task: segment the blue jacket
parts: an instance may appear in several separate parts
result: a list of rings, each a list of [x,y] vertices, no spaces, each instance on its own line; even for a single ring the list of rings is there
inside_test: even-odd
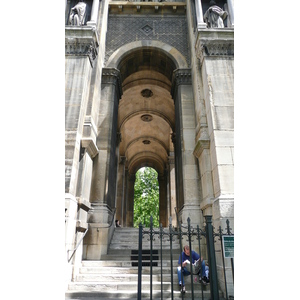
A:
[[[192,264],[195,264],[193,263],[201,257],[194,251],[190,252],[192,253]],[[187,256],[184,252],[183,250],[182,255],[182,261],[184,262],[185,260],[189,260],[190,262],[190,256]],[[181,255],[179,255],[178,264],[181,265]]]

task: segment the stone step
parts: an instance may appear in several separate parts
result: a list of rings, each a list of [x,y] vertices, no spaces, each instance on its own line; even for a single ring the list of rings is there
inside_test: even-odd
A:
[[[111,247],[108,251],[108,255],[121,255],[122,257],[125,256],[138,255],[138,249],[133,249],[135,248],[129,249],[111,249]],[[162,249],[162,253],[163,257],[169,258],[170,256],[170,250],[168,249]],[[174,249],[173,247],[172,252],[173,257],[175,255],[179,257],[180,251],[180,249]],[[160,255],[160,249],[156,249],[158,248],[152,250],[157,250],[152,252],[154,256],[154,253],[158,253],[159,257]],[[150,249],[144,249],[143,247],[143,252],[146,256],[145,250],[148,250],[150,255]],[[134,250],[134,252],[131,251]]]
[[[132,261],[128,258],[127,260],[116,260],[121,258],[119,256],[114,259],[111,256],[110,259],[109,259],[98,261],[83,261],[82,263],[82,267],[128,267],[132,267],[132,262],[138,263],[136,262],[138,261]],[[157,266],[153,266],[153,268],[160,268],[161,264],[161,262],[163,267],[170,267],[171,264],[169,260],[165,260],[165,261],[158,260],[157,262]],[[176,259],[177,260],[173,260],[173,265],[174,269],[176,267],[177,269],[178,260]],[[147,267],[148,266],[143,266],[143,271],[145,267],[146,269]],[[138,268],[138,265],[133,268]]]
[[[137,236],[123,235],[125,236],[113,237],[111,241],[113,243],[125,243],[129,241],[136,242],[138,245],[139,239]],[[150,244],[150,238],[146,236],[142,239],[142,243],[145,244]],[[157,244],[160,245],[160,240],[157,236],[152,240],[153,244]],[[170,240],[169,242],[168,238],[163,238],[162,241],[163,244],[169,245],[170,244]],[[176,239],[172,241],[173,244],[179,245],[179,240]]]
[[[133,282],[137,284],[138,280],[138,274],[127,274],[121,273],[119,274],[81,274],[76,276],[76,282],[81,283],[87,282],[92,283],[90,282],[97,283],[105,283],[109,282],[111,283],[115,282],[120,283],[118,282],[126,283]],[[166,272],[163,276],[163,280],[164,284],[171,284],[172,280],[170,273],[166,274]],[[152,281],[161,284],[161,274],[152,274]],[[150,283],[150,275],[144,274],[143,272],[142,277],[142,283]],[[189,276],[184,278],[185,283],[186,287],[191,287],[191,277]],[[194,276],[193,279],[198,281],[194,281],[194,288],[201,288],[201,285],[198,280],[198,277]],[[173,275],[173,281],[174,287],[178,285],[177,273]],[[209,285],[204,285],[203,288],[205,291]]]
[[[137,300],[137,291],[119,290],[118,291],[102,292],[82,292],[70,291],[66,293],[65,299],[72,300],[78,299],[79,300],[97,300],[120,299]],[[182,298],[181,294],[179,290],[174,290],[172,299],[171,291],[163,291],[163,300],[169,300],[173,299],[175,300],[181,300]],[[152,291],[152,300],[161,300],[161,291]],[[142,299],[150,299],[150,291],[142,291]],[[190,291],[186,291],[184,295],[184,300],[191,300],[192,296]],[[202,299],[202,293],[198,291],[194,291],[194,299]],[[210,295],[206,292],[204,295],[204,300],[210,299]],[[220,300],[224,300],[220,294]]]
[[[127,291],[137,291],[138,286],[138,282],[136,281],[119,282],[113,281],[100,282],[90,281],[84,282],[73,282],[69,283],[68,289],[69,291],[92,292],[103,292],[118,291],[122,290]],[[152,291],[161,291],[161,281],[152,281]],[[142,291],[150,291],[150,281],[142,281]],[[163,282],[163,291],[171,291],[171,282]],[[194,292],[201,292],[201,284],[197,283],[199,284],[194,284]],[[185,286],[187,291],[191,291],[191,284],[185,281]],[[173,283],[173,287],[174,291],[180,291],[179,286],[177,283]],[[203,292],[209,293],[209,289],[210,289],[209,285],[205,285],[207,286],[203,286]]]
[[[66,295],[66,299],[80,299],[84,300],[89,299],[137,299],[138,275],[138,269],[137,265],[138,259],[138,229],[132,228],[116,228],[107,255],[102,255],[100,261],[92,261],[87,260],[83,261],[74,282],[70,282]],[[160,255],[160,245],[161,241],[157,238],[153,243],[154,248],[153,255],[153,263],[158,265],[152,267],[152,282],[153,288],[152,299],[161,299],[161,264],[163,267],[163,291],[164,299],[171,299],[172,295],[171,292],[171,262],[173,267],[173,281],[174,295],[173,299],[182,299],[178,284],[177,273],[177,264],[180,251],[179,241],[176,238],[172,245],[172,263],[170,259],[169,241],[166,239],[162,241],[162,258]],[[142,295],[143,299],[150,299],[150,266],[143,266],[142,271]],[[146,251],[151,247],[146,235],[143,241],[143,259],[144,264],[149,263],[150,257],[150,251]],[[190,276],[185,277],[186,290],[185,299],[190,299],[191,281]],[[200,299],[202,294],[201,289],[201,284],[196,282],[194,285],[194,292],[195,298]],[[209,300],[209,285],[203,287],[203,293]],[[131,264],[136,264],[135,268]]]
[[[119,244],[121,243],[117,243],[115,244],[111,244],[109,248],[110,250],[108,251],[115,250],[127,250],[136,249],[138,248],[138,244],[132,243],[127,243]],[[180,246],[178,245],[173,245],[173,247],[172,249],[176,250],[180,250]],[[149,250],[150,249],[150,245],[143,245],[142,248],[145,249]],[[162,248],[164,250],[169,250],[169,245],[163,245]],[[155,249],[157,250],[161,248],[156,247],[152,249]],[[156,246],[155,244],[154,246]]]
[[[118,241],[123,242],[130,241],[134,241],[138,242],[139,241],[139,237],[135,235],[131,235],[125,234],[121,236],[114,236],[111,240],[111,241],[118,242]],[[142,243],[150,242],[150,237],[146,235],[145,235],[143,239],[142,238]],[[158,236],[154,236],[156,237],[152,240],[153,242],[154,243],[160,243],[160,239]],[[162,240],[163,243],[169,244],[170,242],[168,238],[166,237],[165,236]],[[175,244],[179,244],[179,240],[175,238],[174,240],[174,237],[172,243]]]
[[[108,266],[102,267],[104,266],[100,267],[81,267],[79,271],[80,274],[109,274],[107,273],[114,274],[138,274],[138,268],[136,267],[114,267]],[[170,266],[164,266],[162,272],[163,270],[163,274],[170,274],[171,270]],[[160,274],[161,272],[161,268],[159,267],[153,267],[152,269],[152,273],[155,274]],[[142,273],[145,274],[150,274],[150,267],[143,267],[142,269]],[[173,272],[174,270],[176,271],[175,267],[173,267]]]

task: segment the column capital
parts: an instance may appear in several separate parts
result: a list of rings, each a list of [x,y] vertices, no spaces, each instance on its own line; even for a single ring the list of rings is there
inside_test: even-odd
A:
[[[120,99],[123,93],[122,90],[122,84],[120,72],[118,69],[114,68],[103,68],[102,71],[102,84],[110,84],[115,85],[115,86],[117,90],[119,100]]]
[[[173,99],[175,99],[174,95],[179,85],[191,85],[192,83],[192,78],[191,69],[187,68],[183,68],[181,69],[177,69],[173,71],[172,79],[172,83],[171,92]]]

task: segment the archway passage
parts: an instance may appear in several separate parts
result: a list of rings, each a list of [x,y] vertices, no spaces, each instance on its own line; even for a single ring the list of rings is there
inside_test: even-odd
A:
[[[166,226],[168,225],[168,218],[176,200],[175,195],[171,198],[171,189],[175,190],[175,177],[170,177],[170,157],[174,158],[174,148],[171,137],[175,129],[175,109],[174,102],[171,95],[172,76],[176,66],[175,62],[163,51],[156,48],[142,47],[130,52],[119,61],[118,68],[121,74],[123,95],[119,102],[118,115],[118,130],[121,136],[121,140],[119,146],[119,156],[125,158],[124,161],[127,177],[126,195],[123,199],[124,203],[123,221],[128,226],[133,226],[133,201],[135,173],[142,167],[152,167],[157,171],[159,184],[159,222]],[[172,198],[173,204],[170,203]]]

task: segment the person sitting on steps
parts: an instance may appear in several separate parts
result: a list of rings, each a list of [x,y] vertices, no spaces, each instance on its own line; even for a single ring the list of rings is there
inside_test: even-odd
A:
[[[199,281],[202,281],[205,286],[208,282],[208,280],[205,273],[205,262],[201,256],[201,261],[199,254],[194,251],[193,250],[191,254],[189,246],[185,245],[182,254],[179,255],[177,272],[179,285],[181,288],[181,292],[185,293],[184,276],[187,276],[191,274],[191,270],[192,270],[193,274],[199,275]],[[192,257],[192,265],[193,263],[192,269],[190,266],[190,254]],[[201,267],[200,264],[200,260],[201,262]],[[182,256],[182,261],[181,259]]]

